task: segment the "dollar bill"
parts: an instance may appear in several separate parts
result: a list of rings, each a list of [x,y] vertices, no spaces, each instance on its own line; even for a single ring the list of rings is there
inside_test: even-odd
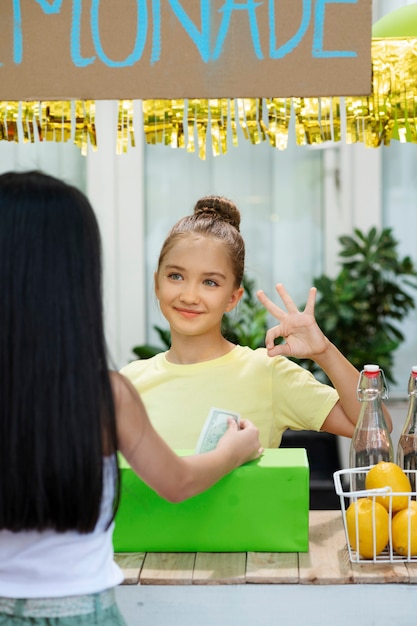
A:
[[[240,414],[228,410],[211,407],[208,416],[203,427],[198,440],[195,452],[197,454],[201,454],[212,450],[216,447],[219,440],[227,430],[229,417],[233,418],[239,426],[240,420]]]

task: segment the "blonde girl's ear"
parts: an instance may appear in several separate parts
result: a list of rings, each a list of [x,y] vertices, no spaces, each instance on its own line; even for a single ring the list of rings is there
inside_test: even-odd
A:
[[[232,294],[230,299],[229,302],[226,307],[225,312],[229,312],[235,308],[241,299],[244,293],[244,288],[242,287],[237,288]]]

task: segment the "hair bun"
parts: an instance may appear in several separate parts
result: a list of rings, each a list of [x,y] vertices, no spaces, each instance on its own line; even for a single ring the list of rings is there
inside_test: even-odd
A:
[[[218,219],[229,223],[239,231],[240,229],[240,213],[236,205],[230,200],[224,197],[211,195],[204,197],[198,200],[194,207],[194,215],[197,217],[210,217],[213,219]]]

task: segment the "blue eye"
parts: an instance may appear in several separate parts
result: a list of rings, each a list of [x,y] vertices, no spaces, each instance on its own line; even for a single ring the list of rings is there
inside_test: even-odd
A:
[[[172,274],[168,274],[168,278],[172,280],[177,281],[182,280],[182,278],[181,274],[175,273],[170,273]]]
[[[218,283],[215,281],[211,279],[206,279],[204,282],[204,284],[209,286],[216,287],[218,286]]]

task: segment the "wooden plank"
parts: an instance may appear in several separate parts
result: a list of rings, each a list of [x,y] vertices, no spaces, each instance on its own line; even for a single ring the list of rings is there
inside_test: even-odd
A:
[[[403,562],[384,563],[378,562],[371,562],[369,563],[352,563],[352,569],[354,582],[362,584],[365,583],[373,584],[410,583],[410,578],[405,563]]]
[[[348,556],[341,512],[337,510],[333,511],[309,511],[309,553],[299,553],[299,582],[303,584],[347,584],[353,582],[352,569]]]
[[[413,562],[409,563],[405,563],[409,578],[409,582],[412,584],[417,584],[417,564],[416,562]]]
[[[246,553],[197,553],[195,563],[193,578],[193,584],[208,585],[233,584],[240,584],[245,583],[246,575]]]
[[[192,584],[193,570],[195,559],[195,553],[147,553],[144,562],[140,576],[140,584],[147,585],[185,585]]]
[[[299,580],[298,561],[298,553],[288,553],[250,552],[247,554],[246,577],[246,583],[277,584],[297,584]]]
[[[343,538],[341,538],[345,545],[346,558],[349,562],[351,570],[351,575],[352,579],[350,582],[362,584],[397,583],[410,583],[410,575],[405,563],[398,561],[391,563],[375,562],[363,563],[350,563],[349,559],[348,550],[346,544],[346,536],[343,529]],[[340,522],[343,528],[343,521],[340,513]]]
[[[124,576],[124,580],[122,584],[127,585],[131,585],[138,584],[140,571],[142,567],[145,556],[145,553],[141,552],[142,553],[118,553],[114,554],[114,559],[118,566],[122,569]]]

